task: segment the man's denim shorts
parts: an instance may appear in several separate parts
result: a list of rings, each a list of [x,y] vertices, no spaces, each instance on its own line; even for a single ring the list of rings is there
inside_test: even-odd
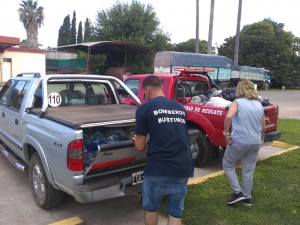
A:
[[[167,214],[177,218],[181,218],[183,213],[184,206],[184,202],[187,191],[187,184],[188,178],[163,177],[157,176],[144,176],[143,185],[142,198],[143,196],[143,202],[142,206],[144,210],[151,212],[155,212],[160,208],[163,196],[166,196],[167,200]]]

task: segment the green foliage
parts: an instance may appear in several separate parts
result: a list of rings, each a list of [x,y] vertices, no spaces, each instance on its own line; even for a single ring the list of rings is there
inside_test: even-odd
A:
[[[27,39],[23,39],[20,43],[19,47],[22,48],[28,48]]]
[[[104,74],[106,70],[108,67],[106,61],[107,63],[107,55],[103,55],[103,54],[101,55],[93,55],[89,56],[91,57],[90,64],[91,62],[91,68],[90,68],[94,73],[99,74]]]
[[[71,27],[71,39],[70,44],[76,44],[76,13],[74,10],[73,15]]]
[[[294,37],[292,45],[293,47],[291,48],[295,51],[300,51],[300,38],[298,37]]]
[[[71,44],[71,28],[70,17],[68,14],[64,19],[63,24],[60,28],[59,30],[58,43],[57,45],[60,46],[68,45]]]
[[[272,83],[274,87],[280,87],[284,85],[287,87],[294,87],[297,78],[297,74],[299,74],[299,68],[297,68],[298,57],[296,55],[293,49],[298,49],[299,39],[295,38],[291,32],[287,32],[283,30],[285,24],[275,22],[268,18],[263,20],[263,21],[251,24],[244,27],[240,34],[239,64],[243,65],[266,68],[270,70],[272,75]],[[225,39],[225,43],[218,48],[219,54],[226,56],[232,59],[234,54],[234,45],[235,37],[232,37]]]
[[[39,28],[43,25],[44,17],[44,8],[42,7],[38,7],[38,1],[28,0],[27,0],[18,5],[21,7],[18,10],[19,18],[20,20],[23,24],[27,34],[27,42],[28,48],[38,48],[39,44],[38,43],[38,28]]]
[[[98,40],[114,40],[129,41],[140,44],[143,44],[149,47],[153,48],[154,51],[158,51],[163,50],[170,47],[168,44],[169,39],[168,35],[163,32],[159,27],[159,21],[153,8],[150,4],[146,5],[141,3],[137,1],[133,1],[130,3],[126,3],[116,2],[110,9],[106,10],[102,10],[98,11],[96,18],[96,23],[95,28],[96,36]]]
[[[235,37],[229,37],[224,40],[225,42],[223,44],[218,47],[218,51],[219,55],[225,56],[231,59],[233,59],[234,55],[235,43]],[[241,43],[240,44],[241,46]]]
[[[195,45],[196,39],[189,39],[188,41],[179,43],[173,45],[173,50],[179,52],[189,52],[194,53],[195,51]],[[199,40],[199,53],[201,53],[205,54],[207,52],[207,48],[208,44],[207,41],[203,40]]]
[[[84,25],[84,42],[89,42],[93,40],[94,38],[92,36],[92,29],[93,29],[90,21],[87,17]]]
[[[77,42],[79,44],[83,42],[83,33],[82,24],[81,20],[78,27]]]

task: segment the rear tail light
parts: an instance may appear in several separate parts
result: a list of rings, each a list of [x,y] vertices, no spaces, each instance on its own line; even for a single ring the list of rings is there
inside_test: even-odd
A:
[[[84,152],[83,139],[78,139],[73,141],[68,144],[67,153],[67,167],[72,171],[79,171],[83,170],[84,166],[84,160],[83,155],[84,157]]]

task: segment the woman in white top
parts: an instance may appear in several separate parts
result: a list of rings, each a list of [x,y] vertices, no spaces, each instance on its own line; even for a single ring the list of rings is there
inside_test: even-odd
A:
[[[228,205],[232,205],[238,202],[242,201],[249,206],[251,205],[251,192],[255,167],[256,167],[257,155],[264,137],[265,125],[265,121],[264,110],[261,104],[258,100],[258,96],[253,83],[248,80],[243,80],[238,83],[236,94],[237,99],[233,101],[229,108],[224,124],[224,134],[227,145],[223,160],[223,168],[228,178],[231,187],[234,193],[228,201]],[[240,185],[235,169],[236,163],[241,159],[242,169],[242,188]],[[231,126],[231,134],[229,131]]]

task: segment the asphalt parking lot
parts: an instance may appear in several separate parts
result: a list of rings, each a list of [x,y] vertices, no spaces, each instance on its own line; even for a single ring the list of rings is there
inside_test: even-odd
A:
[[[28,173],[24,173],[20,172],[16,169],[0,154],[0,176],[1,180],[0,185],[0,225],[46,225],[72,217],[77,216],[81,218],[87,225],[138,225],[143,224],[143,211],[140,206],[140,195],[137,194],[121,198],[108,200],[89,204],[82,204],[77,202],[71,197],[67,196],[64,202],[60,207],[50,210],[44,210],[35,205],[29,186]],[[271,102],[280,106],[280,117],[285,118],[291,118],[300,119],[300,91],[286,91],[284,92],[263,92],[259,93],[265,98],[271,99]],[[216,159],[203,168],[195,168],[195,179],[202,180],[214,172],[222,170],[221,159]],[[261,149],[259,156],[262,159],[274,153],[282,151],[285,147],[280,147],[268,146]],[[160,217],[161,225],[167,224],[166,218]]]
[[[269,99],[272,104],[275,104],[279,106],[279,117],[281,118],[300,119],[300,91],[263,91],[258,93],[265,99]]]

